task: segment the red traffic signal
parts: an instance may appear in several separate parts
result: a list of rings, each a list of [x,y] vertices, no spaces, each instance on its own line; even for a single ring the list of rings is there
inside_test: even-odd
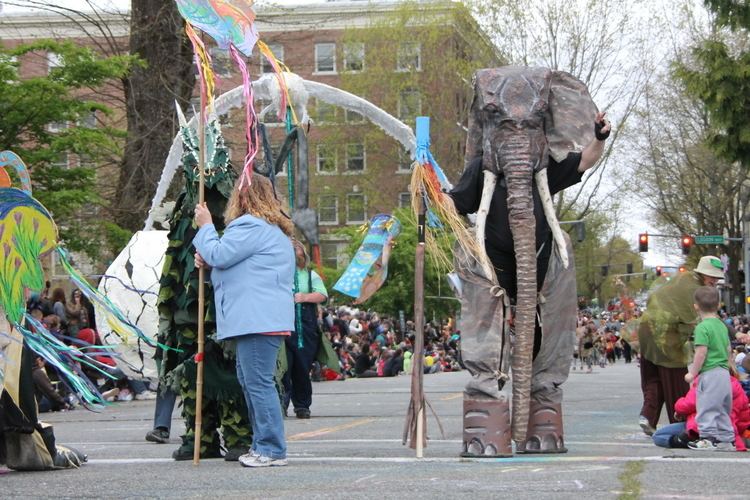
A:
[[[661,266],[657,266],[655,270],[656,275],[657,277],[661,277],[662,275],[662,268]]]
[[[689,254],[691,249],[694,242],[693,238],[691,236],[687,235],[683,235],[681,239],[681,246],[682,252],[685,256]]]
[[[685,272],[686,268],[684,266],[680,266],[679,269],[678,269],[680,273],[681,273]]]
[[[639,244],[638,242],[639,248],[639,252],[648,252],[648,234],[646,233],[642,233],[640,234],[639,235]]]

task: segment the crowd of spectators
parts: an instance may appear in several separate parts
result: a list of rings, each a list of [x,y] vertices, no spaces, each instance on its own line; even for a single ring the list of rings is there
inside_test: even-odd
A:
[[[41,293],[32,293],[27,302],[27,311],[32,318],[42,324],[56,339],[70,347],[87,352],[98,362],[97,368],[78,364],[78,368],[95,384],[105,400],[110,402],[155,399],[155,393],[148,388],[149,381],[127,375],[118,365],[116,356],[108,350],[101,348],[102,343],[97,332],[93,304],[77,289],[73,290],[68,301],[62,288],[51,289],[48,285]],[[77,406],[78,400],[66,386],[54,370],[48,370],[43,358],[37,357],[33,371],[33,378],[35,385],[35,393],[40,412],[67,410],[72,410]]]
[[[403,321],[373,312],[343,306],[336,308],[329,307],[322,310],[321,321],[322,331],[329,339],[338,357],[342,375],[332,374],[323,367],[314,366],[313,375],[315,379],[344,379],[350,377],[391,377],[406,373],[411,373],[414,362],[415,325],[412,320]],[[424,329],[424,374],[460,370],[460,332],[456,331],[452,320],[437,322],[426,322]]]

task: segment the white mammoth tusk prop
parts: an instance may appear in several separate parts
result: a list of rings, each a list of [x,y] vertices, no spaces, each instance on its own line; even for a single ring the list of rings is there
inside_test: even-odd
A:
[[[484,170],[483,175],[484,179],[480,205],[477,211],[476,218],[475,237],[481,249],[480,264],[485,275],[488,280],[494,281],[494,271],[487,254],[485,240],[485,234],[486,222],[497,180],[497,175],[489,170]]]
[[[303,123],[307,121],[306,102],[309,95],[325,102],[360,114],[371,121],[396,140],[414,157],[416,146],[415,136],[411,128],[372,103],[350,93],[321,83],[304,80],[294,73],[283,73],[295,111]],[[178,132],[173,141],[143,230],[153,230],[155,208],[159,206],[164,198],[181,161],[182,151],[182,141],[181,136]],[[267,74],[252,83],[253,91],[256,98],[272,100],[271,104],[262,110],[261,114],[277,109],[280,101],[278,84],[275,75]],[[216,116],[224,115],[231,109],[243,106],[243,87],[239,86],[216,98],[214,108]],[[197,113],[187,124],[196,129],[198,117]]]
[[[554,241],[557,247],[564,268],[567,269],[569,264],[567,248],[560,225],[557,219],[548,183],[547,169],[546,168],[537,172],[535,175],[536,182],[540,196],[544,212],[552,232]]]

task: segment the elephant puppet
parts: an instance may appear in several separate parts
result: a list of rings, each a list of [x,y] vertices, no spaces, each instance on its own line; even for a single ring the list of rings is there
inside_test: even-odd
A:
[[[457,249],[454,263],[461,281],[462,321],[462,356],[472,376],[464,392],[463,457],[512,456],[511,438],[516,444],[517,453],[565,453],[561,412],[562,392],[559,386],[567,379],[576,321],[576,286],[570,239],[560,231],[550,196],[581,180],[582,172],[594,165],[602,153],[609,126],[592,101],[585,85],[568,73],[539,68],[503,67],[478,71],[474,78],[474,97],[470,113],[465,169],[457,186],[450,192],[459,214],[477,213],[476,236],[484,255],[471,257]],[[509,359],[512,375],[512,415],[506,385]]]

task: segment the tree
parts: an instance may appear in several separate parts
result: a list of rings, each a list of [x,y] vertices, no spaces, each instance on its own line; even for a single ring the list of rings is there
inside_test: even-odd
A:
[[[0,130],[0,150],[12,150],[22,158],[30,169],[35,197],[46,206],[57,222],[61,238],[71,251],[84,251],[92,257],[98,254],[99,242],[91,236],[100,233],[100,222],[90,217],[93,208],[103,203],[96,184],[96,170],[92,165],[111,165],[121,153],[118,140],[123,136],[122,131],[107,124],[113,110],[98,99],[98,93],[101,88],[124,76],[133,65],[134,59],[128,56],[101,57],[91,50],[69,43],[59,43],[52,41],[40,41],[0,50],[0,115],[2,119]],[[35,56],[45,61],[49,54],[54,54],[59,65],[50,68],[48,74],[21,79],[19,75],[20,61],[27,56]],[[89,211],[89,217],[84,216],[84,209]]]
[[[682,80],[689,95],[701,101],[710,119],[710,125],[707,141],[714,152],[729,162],[739,162],[746,168],[750,167],[750,125],[747,119],[747,111],[750,107],[750,54],[747,47],[750,24],[750,4],[731,0],[705,0],[705,4],[715,13],[714,25],[706,37],[692,48],[690,56],[678,59],[674,64],[675,75]]]
[[[648,206],[653,216],[653,223],[665,232],[673,234],[741,236],[742,232],[742,221],[745,210],[744,186],[750,179],[750,172],[738,162],[731,162],[719,157],[708,147],[713,131],[710,113],[704,104],[689,95],[681,81],[665,75],[656,87],[648,89],[643,108],[639,110],[640,132],[636,153],[640,159],[636,160],[636,169],[642,181],[635,188],[637,196]],[[695,265],[702,254],[728,254],[731,263],[729,277],[733,290],[739,290],[741,283],[737,264],[743,258],[740,244],[731,243],[727,246],[715,247],[696,247],[690,257],[690,263]]]
[[[409,208],[395,210],[394,215],[402,224],[401,234],[396,238],[391,254],[388,267],[388,277],[383,286],[361,307],[398,318],[399,311],[404,311],[407,318],[412,318],[414,309],[414,292],[415,250],[417,243],[417,230],[416,219]],[[425,259],[425,314],[429,317],[444,318],[454,315],[460,304],[454,297],[444,276],[445,272],[427,255]],[[326,273],[326,287],[336,303],[350,303],[352,298],[334,291],[333,286],[343,272],[327,272]],[[347,252],[350,258],[354,256],[366,233],[353,228],[345,228],[341,232],[352,239]]]
[[[113,210],[116,222],[122,227],[132,230],[140,229],[148,211],[167,156],[178,127],[175,111],[175,101],[184,108],[189,103],[195,84],[192,62],[193,52],[184,30],[184,23],[173,1],[157,2],[146,0],[132,0],[130,16],[130,53],[145,61],[145,65],[134,69],[123,82],[126,102],[126,110],[128,131]]]

